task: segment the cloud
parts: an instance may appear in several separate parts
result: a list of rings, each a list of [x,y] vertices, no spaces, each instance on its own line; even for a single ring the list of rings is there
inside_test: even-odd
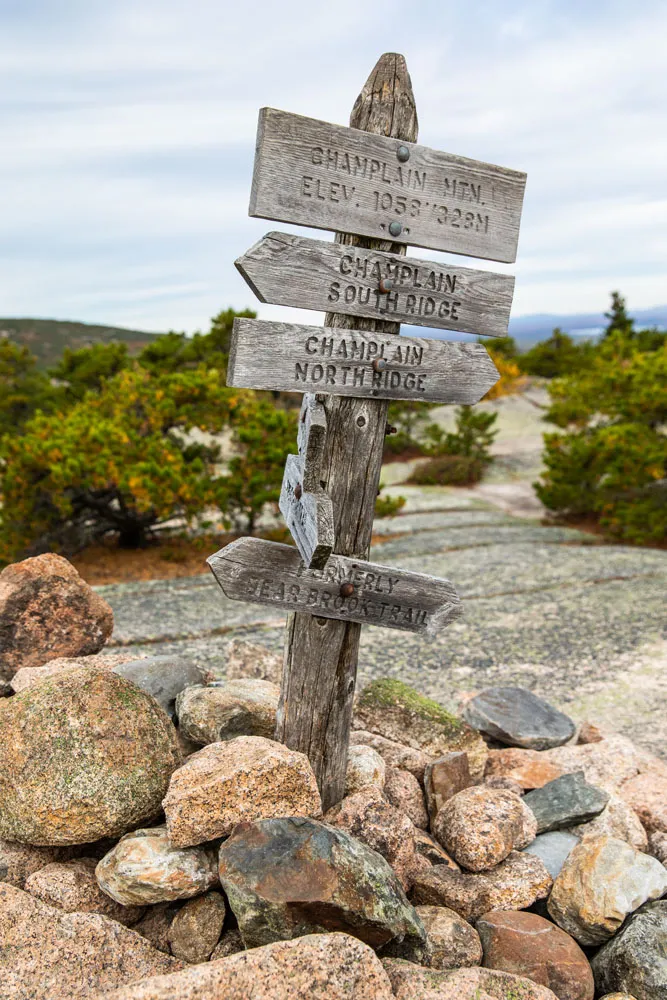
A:
[[[0,236],[0,315],[58,316],[157,329],[206,327],[208,317],[226,305],[253,305],[251,292],[233,268],[233,260],[272,226],[247,216],[258,107],[266,104],[344,124],[357,92],[381,51],[398,49],[407,55],[419,110],[422,143],[529,172],[517,264],[510,267],[480,261],[480,267],[517,274],[514,314],[604,309],[610,288],[621,287],[635,309],[664,302],[667,273],[664,178],[667,149],[667,82],[663,55],[667,10],[661,0],[631,7],[625,2],[474,0],[467,5],[444,0],[385,1],[381,7],[345,0],[329,3],[209,0],[40,0],[6,1],[0,8],[0,115],[4,142],[0,165],[3,206]],[[319,322],[314,314],[259,305],[262,317]]]

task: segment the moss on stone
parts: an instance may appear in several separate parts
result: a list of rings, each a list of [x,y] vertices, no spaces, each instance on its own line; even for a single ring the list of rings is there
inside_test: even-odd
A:
[[[425,720],[436,723],[454,733],[460,733],[468,728],[465,723],[437,702],[421,694],[403,682],[389,678],[382,678],[372,682],[364,688],[359,697],[359,707],[377,706],[382,707],[397,707],[412,713]]]

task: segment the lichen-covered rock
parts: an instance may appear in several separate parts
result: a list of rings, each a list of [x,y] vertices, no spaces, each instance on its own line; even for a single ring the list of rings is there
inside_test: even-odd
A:
[[[406,815],[391,805],[379,789],[368,787],[344,799],[325,814],[325,822],[345,831],[383,856],[399,878],[405,891],[410,887],[416,867],[416,852],[413,825]]]
[[[383,857],[344,831],[310,819],[284,818],[240,824],[219,849],[219,872],[222,885],[237,920],[246,948],[252,948],[280,939],[286,939],[333,928],[352,934],[375,948],[396,940],[421,948],[426,945],[426,935],[422,924],[404,894],[399,881]]]
[[[116,846],[101,859],[96,868],[96,878],[103,891],[113,899],[124,905],[145,905],[190,898],[205,892],[217,884],[217,858],[213,849],[206,847],[176,848],[169,840],[165,826],[137,830],[123,837]]]
[[[548,911],[555,922],[583,945],[596,945],[604,943],[617,931],[627,916],[645,902],[660,898],[667,890],[667,871],[656,859],[635,850],[623,841],[610,837],[600,837],[585,840],[571,852],[554,884],[548,903]]]
[[[608,991],[626,991],[639,1000],[667,1000],[667,899],[645,904],[626,922],[618,933],[596,953],[591,962],[598,994]]]
[[[569,827],[569,831],[582,839],[586,837],[612,836],[625,841],[638,851],[646,852],[648,847],[648,840],[646,832],[636,813],[619,795],[610,792],[607,804],[600,814],[590,821]]]
[[[425,928],[431,948],[430,967],[441,970],[480,965],[482,960],[482,945],[477,931],[465,920],[454,911],[445,906],[417,906],[415,909]]]
[[[144,938],[117,922],[97,913],[67,913],[46,904],[17,888],[0,884],[0,989],[4,997],[20,1000],[87,1000],[93,991],[111,990],[132,982],[138,978],[177,971],[181,966],[178,961],[154,949]]]
[[[660,761],[659,765],[654,766],[624,783],[619,790],[619,794],[622,798],[636,813],[648,834],[656,832],[667,832],[667,766]]]
[[[440,757],[452,750],[466,751],[471,777],[477,781],[483,777],[488,750],[480,734],[438,703],[420,694],[402,682],[387,678],[382,678],[372,682],[361,691],[355,706],[355,725],[380,735],[386,738],[422,751],[431,758]]]
[[[109,638],[113,629],[113,613],[110,607],[80,576],[74,567],[65,559],[53,553],[47,553],[7,566],[0,574],[0,681],[9,681],[18,668],[39,666],[58,657],[71,657],[97,653]]]
[[[527,689],[519,687],[492,687],[481,692],[467,701],[463,709],[463,716],[469,724],[493,739],[511,746],[537,750],[543,750],[562,745],[573,737],[576,729],[574,722],[567,716]]]
[[[572,831],[554,831],[537,836],[524,850],[528,853],[535,855],[542,860],[554,880],[558,875],[571,851],[579,844],[581,838]]]
[[[125,925],[130,926],[137,923],[144,913],[144,908],[140,906],[126,906],[118,903],[101,890],[95,876],[96,858],[81,858],[65,862],[54,862],[31,875],[26,881],[25,890],[43,902],[56,907],[66,912],[83,912],[100,913]]]
[[[18,670],[11,680],[11,687],[17,693],[45,679],[57,676],[61,670],[73,667],[93,667],[112,670],[119,666],[136,658],[127,653],[108,653],[104,652],[87,656],[69,657],[58,657],[39,667],[23,667]]]
[[[238,823],[277,816],[322,816],[321,801],[315,777],[307,757],[280,744],[260,737],[239,737],[234,740],[210,744],[192,756],[173,775],[163,803],[169,837],[173,845],[182,847],[199,844],[229,834]]]
[[[383,965],[391,982],[395,1000],[558,1000],[552,991],[527,979],[503,972],[478,967],[444,971],[422,968],[411,963],[394,959],[383,959]]]
[[[435,837],[460,865],[469,870],[477,872],[491,869],[504,860],[513,850],[525,847],[536,837],[536,820],[522,799],[510,792],[481,785],[465,789],[449,799],[438,813],[433,828]]]
[[[356,730],[351,732],[350,741],[350,746],[357,745],[369,746],[378,752],[387,766],[390,766],[408,771],[416,777],[418,781],[423,782],[425,769],[429,761],[429,757],[422,751],[398,742],[387,739],[377,734],[364,730]]]
[[[431,826],[435,821],[438,813],[443,807],[446,802],[459,792],[472,785],[467,754],[461,751],[452,751],[433,761],[426,766],[424,774],[424,787]]]
[[[306,935],[295,940],[281,941],[230,956],[221,960],[193,966],[173,975],[153,977],[101,996],[92,997],[91,1000],[246,1000],[302,1000],[394,1000],[389,981],[378,958],[370,948],[346,933]]]
[[[29,876],[55,861],[60,860],[63,850],[55,847],[38,847],[0,839],[0,882],[4,882],[22,889]]]
[[[511,973],[548,987],[561,1000],[593,1000],[595,988],[589,961],[573,938],[549,921],[534,913],[505,911],[492,911],[482,916],[476,924],[483,949],[483,967]]]
[[[168,939],[172,954],[182,961],[191,964],[197,964],[208,960],[217,944],[221,934],[226,914],[224,898],[220,892],[212,891],[190,900],[175,915],[168,932]]]
[[[345,786],[345,795],[352,795],[366,787],[373,786],[382,790],[385,784],[387,767],[382,757],[371,747],[360,744],[349,746],[348,753]]]
[[[152,697],[109,670],[82,667],[63,670],[58,678],[40,683],[0,703],[0,837],[38,845],[65,845],[88,843],[104,837],[117,836],[158,814],[171,774],[181,761],[176,729]]]
[[[386,771],[386,779],[384,785],[384,793],[389,802],[406,815],[417,828],[427,830],[429,825],[429,818],[421,786],[416,778],[410,772],[389,767]]]
[[[601,789],[587,783],[582,771],[563,775],[526,794],[523,800],[535,816],[537,823],[537,833],[544,833],[588,822],[600,814],[609,801],[609,794]]]
[[[170,717],[175,716],[175,699],[187,686],[200,684],[202,680],[202,671],[193,660],[180,654],[173,654],[127,659],[113,667],[116,672],[152,695]]]
[[[176,699],[176,712],[178,716],[180,730],[194,743],[207,744],[233,739],[239,736],[257,736],[272,740],[276,726],[276,715],[280,691],[278,687],[270,682],[256,679],[220,680],[208,686],[197,685],[188,687],[179,693]]]
[[[498,909],[518,910],[526,908],[535,902],[548,896],[552,885],[552,879],[542,861],[537,857],[523,853],[513,852],[495,868],[485,872],[477,873],[454,872],[445,865],[438,865],[416,875],[411,894],[414,904],[448,906],[465,919],[473,921],[487,911]]]

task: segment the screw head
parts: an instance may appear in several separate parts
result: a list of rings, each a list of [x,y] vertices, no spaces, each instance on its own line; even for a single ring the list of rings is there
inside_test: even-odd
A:
[[[355,590],[354,585],[348,581],[341,584],[339,592],[341,597],[347,598],[353,595]]]
[[[394,281],[390,278],[382,278],[379,283],[379,291],[384,294],[389,293],[394,286]]]
[[[372,367],[375,372],[380,372],[386,369],[387,365],[387,361],[383,358],[376,358],[372,363]]]
[[[301,499],[303,490],[302,491],[302,486],[299,482],[294,489],[294,495],[297,501]]]
[[[396,153],[397,159],[401,162],[407,162],[410,157],[410,152],[409,148],[404,145],[400,145],[397,149]]]
[[[396,237],[400,235],[402,231],[402,224],[397,221],[392,221],[389,226],[389,232],[392,236]]]

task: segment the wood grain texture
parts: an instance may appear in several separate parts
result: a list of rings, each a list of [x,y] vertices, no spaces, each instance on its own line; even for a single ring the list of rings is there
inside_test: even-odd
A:
[[[326,564],[333,549],[334,541],[333,511],[331,501],[320,487],[313,492],[308,491],[303,487],[304,475],[302,460],[298,455],[288,455],[286,462],[279,502],[279,507],[305,566],[314,569],[322,569]],[[301,487],[300,495],[297,495],[297,487]]]
[[[298,450],[303,462],[303,488],[311,492],[320,490],[322,486],[322,467],[326,443],[327,429],[326,412],[323,404],[324,396],[310,393],[304,393],[299,419],[297,442]]]
[[[325,811],[343,797],[361,625],[299,612],[290,615],[286,632],[283,678],[275,738],[307,754],[317,777]],[[386,426],[387,403],[383,401],[326,396],[327,435],[321,473],[334,508],[336,553],[363,559],[368,557]],[[412,87],[403,55],[387,53],[380,58],[355,103],[350,123],[353,127],[403,140],[417,140],[417,116]],[[398,334],[400,327],[395,323],[327,314],[324,326],[343,329],[353,325],[384,334]],[[369,241],[350,234],[337,233],[336,243],[401,254],[405,249],[389,242]]]
[[[316,390],[320,393],[363,398],[420,400],[450,404],[473,404],[479,401],[499,378],[499,374],[484,345],[380,334],[361,330],[333,330],[319,327],[235,318],[231,342],[227,374],[227,386],[288,391]]]
[[[210,557],[207,561],[218,583],[228,598],[295,611],[308,611],[329,619],[373,625],[434,636],[461,615],[461,603],[454,586],[446,580],[365,561],[336,555],[331,556],[325,568],[318,570],[304,567],[298,552],[291,546],[256,538],[246,537],[234,541]],[[341,586],[347,583],[353,586],[354,592],[347,597],[340,593]]]
[[[525,173],[442,152],[404,140],[332,124],[265,107],[259,114],[255,163],[249,212],[251,216],[325,229],[351,232],[377,239],[391,239],[390,223],[399,223],[402,228],[394,237],[396,242],[506,262],[515,261],[526,177]],[[399,159],[401,148],[410,151],[406,162]]]
[[[341,245],[280,232],[269,232],[234,263],[260,301],[268,303],[321,311],[339,309],[347,315],[384,319],[427,327],[460,331],[485,336],[507,336],[515,277],[376,251],[350,248]],[[386,292],[379,282],[388,280],[394,284]]]

